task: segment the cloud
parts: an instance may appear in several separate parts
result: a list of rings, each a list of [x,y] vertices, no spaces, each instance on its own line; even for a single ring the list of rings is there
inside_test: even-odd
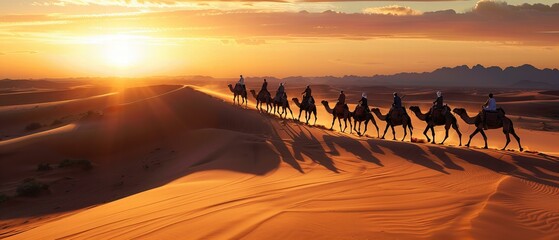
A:
[[[237,39],[235,40],[237,44],[252,45],[259,45],[266,44],[266,41],[262,39]]]
[[[36,54],[39,52],[35,51],[12,51],[10,52],[0,52],[0,55],[17,54]]]
[[[73,5],[84,6],[96,5],[101,6],[116,6],[138,8],[168,8],[177,7],[192,6],[192,2],[208,2],[205,0],[43,0],[34,2],[33,5],[38,6],[69,6]],[[215,1],[230,2],[284,2],[284,0],[217,0]]]
[[[389,6],[379,7],[375,7],[367,8],[363,9],[363,13],[372,14],[376,14],[395,15],[419,15],[422,13],[421,12],[411,9],[413,8],[403,6],[395,5],[391,5]]]
[[[470,12],[458,13],[453,10],[419,13],[410,8],[399,6],[391,6],[379,8],[380,13],[343,13],[331,11],[318,12],[273,12],[258,10],[193,10],[158,12],[151,12],[121,15],[91,16],[74,16],[54,15],[38,16],[34,15],[24,16],[0,16],[0,40],[7,37],[32,38],[42,41],[46,39],[69,38],[91,34],[141,34],[149,37],[180,40],[192,38],[197,39],[237,39],[236,44],[262,44],[266,41],[254,39],[301,41],[316,40],[332,38],[364,40],[378,38],[408,38],[465,41],[498,42],[513,44],[559,46],[559,3],[551,5],[535,4],[511,5],[501,2],[480,1]],[[41,25],[27,24],[27,23],[53,22],[61,24],[47,24]]]

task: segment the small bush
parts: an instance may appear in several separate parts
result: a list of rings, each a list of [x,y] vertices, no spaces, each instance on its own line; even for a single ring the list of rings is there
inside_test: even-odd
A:
[[[52,169],[52,168],[49,163],[40,163],[39,165],[38,163],[37,170],[38,171],[48,171]]]
[[[0,204],[4,202],[7,202],[9,198],[7,195],[0,193]]]
[[[35,122],[28,124],[25,128],[26,131],[33,131],[41,128],[42,126],[42,124]]]
[[[79,167],[80,167],[84,170],[88,170],[92,168],[93,167],[91,162],[89,160],[81,159],[66,159],[62,161],[61,161],[58,166],[60,168]]]
[[[24,180],[22,184],[18,186],[16,191],[17,191],[18,196],[33,197],[37,196],[43,191],[48,190],[49,186],[38,181],[32,178],[29,178]]]

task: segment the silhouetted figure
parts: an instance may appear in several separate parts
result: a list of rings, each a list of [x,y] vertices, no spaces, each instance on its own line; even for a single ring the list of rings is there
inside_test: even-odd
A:
[[[344,91],[341,91],[339,96],[338,99],[338,104],[343,105],[345,105],[345,101],[346,97],[344,93]]]
[[[276,94],[276,101],[280,102],[284,96],[286,96],[285,90],[284,88],[284,84],[282,83],[280,83]]]
[[[239,83],[245,92],[246,92],[245,80],[244,79],[242,75],[240,75],[240,80],[239,78],[238,85]]]
[[[303,96],[303,99],[302,104],[305,109],[306,107],[306,106],[314,104],[314,98],[312,96],[312,89],[311,91],[310,85],[307,85],[305,90],[302,92]]]
[[[489,95],[489,99],[486,101],[482,107],[483,109],[482,113],[483,121],[483,126],[486,131],[488,129],[486,112],[495,112],[497,111],[497,107],[495,98],[493,98],[493,94],[491,92]]]
[[[401,117],[402,107],[402,101],[397,92],[394,92],[393,95],[393,103],[391,108],[386,118],[388,122],[392,120],[390,119],[392,116],[395,110],[398,115],[398,117]]]
[[[402,101],[400,97],[398,96],[397,92],[394,92],[393,94],[394,98],[392,106],[394,108],[398,108],[396,109],[402,108]]]
[[[370,111],[368,104],[368,101],[367,96],[365,92],[363,92],[362,95],[362,97],[358,103],[360,106],[364,108],[365,113],[369,113]]]
[[[271,96],[271,95],[267,88],[268,84],[266,80],[265,78],[261,88],[259,95],[264,94],[266,95],[264,96]]]
[[[435,101],[434,100],[433,105],[429,111],[428,116],[429,119],[432,119],[439,116],[435,116],[439,113],[443,115],[445,114],[444,109],[442,92],[441,91],[437,91],[436,93],[437,97]]]
[[[438,109],[442,109],[443,107],[443,98],[442,93],[441,91],[437,91],[437,97],[435,101],[433,103],[435,108]]]

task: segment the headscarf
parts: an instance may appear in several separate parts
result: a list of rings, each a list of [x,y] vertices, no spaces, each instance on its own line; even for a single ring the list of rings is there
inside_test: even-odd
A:
[[[367,94],[364,92],[363,91],[362,96],[363,98],[367,98]]]
[[[437,91],[436,95],[437,93],[437,97],[441,97],[442,96],[442,92],[441,91]]]

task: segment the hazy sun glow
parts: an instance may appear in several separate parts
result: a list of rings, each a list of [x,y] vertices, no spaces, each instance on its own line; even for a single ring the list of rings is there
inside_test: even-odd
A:
[[[111,35],[109,36],[105,36],[99,37],[99,45],[102,51],[100,51],[103,57],[108,65],[120,68],[125,68],[132,67],[138,64],[141,60],[144,54],[141,46],[142,44],[141,39],[137,37],[128,35]]]

